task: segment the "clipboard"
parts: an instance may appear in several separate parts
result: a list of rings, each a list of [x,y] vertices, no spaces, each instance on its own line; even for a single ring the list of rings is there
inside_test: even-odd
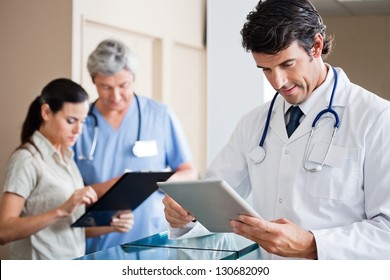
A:
[[[100,199],[90,206],[82,216],[71,225],[73,227],[109,226],[112,218],[129,209],[134,210],[153,193],[158,189],[157,182],[166,181],[175,172],[128,172],[123,175]]]
[[[157,184],[164,192],[170,196],[200,222],[204,226],[211,232],[233,232],[232,228],[229,224],[230,220],[238,220],[238,215],[243,214],[258,218],[262,218],[236,191],[223,180],[199,180],[197,181],[186,181],[164,182],[158,182]]]

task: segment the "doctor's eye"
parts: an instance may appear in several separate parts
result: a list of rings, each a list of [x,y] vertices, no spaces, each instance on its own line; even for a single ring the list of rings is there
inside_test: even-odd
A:
[[[287,60],[289,61],[285,61],[281,66],[284,68],[289,68],[294,66],[295,64],[295,60]]]
[[[110,86],[106,85],[98,85],[99,89],[105,91],[110,91],[112,88]]]
[[[131,82],[129,81],[127,81],[123,83],[118,86],[122,89],[127,89],[131,84]]]
[[[293,63],[286,63],[288,64],[284,64],[283,67],[285,68],[289,68],[293,66]]]

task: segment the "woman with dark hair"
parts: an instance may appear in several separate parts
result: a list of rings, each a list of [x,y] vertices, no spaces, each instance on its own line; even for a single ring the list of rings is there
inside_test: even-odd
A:
[[[82,129],[83,123],[88,113],[88,95],[82,87],[71,80],[62,78],[54,80],[44,87],[41,94],[31,104],[22,128],[21,137],[21,144],[12,154],[8,163],[3,195],[0,204],[0,244],[11,242],[10,259],[71,259],[85,254],[85,235],[94,235],[117,231],[124,232],[129,230],[132,226],[132,213],[127,213],[115,220],[110,227],[102,228],[90,228],[86,231],[82,228],[73,228],[69,226],[85,211],[85,205],[91,204],[97,200],[97,195],[93,188],[89,186],[85,187],[79,171],[73,159],[73,152],[70,147],[74,145]]]

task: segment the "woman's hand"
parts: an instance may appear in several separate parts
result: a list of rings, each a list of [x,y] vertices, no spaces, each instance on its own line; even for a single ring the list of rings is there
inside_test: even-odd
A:
[[[76,190],[68,200],[58,208],[59,212],[60,212],[60,216],[65,217],[71,215],[76,209],[82,205],[88,205],[93,203],[97,201],[98,197],[95,191],[92,187],[88,186],[87,185],[86,187]]]

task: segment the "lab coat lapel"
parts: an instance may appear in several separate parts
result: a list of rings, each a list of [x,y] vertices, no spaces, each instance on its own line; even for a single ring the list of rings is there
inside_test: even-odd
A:
[[[318,113],[327,108],[328,108],[328,104],[326,101],[330,99],[322,97],[318,101],[309,112],[289,139],[290,142],[294,141],[299,138],[302,137],[307,134],[311,132],[313,122],[316,117]],[[325,120],[323,120],[317,124],[317,128],[318,128],[326,124],[328,122],[333,120],[329,118]]]
[[[289,139],[287,134],[283,108],[284,104],[284,97],[279,96],[274,106],[271,118],[270,127],[277,136],[285,143],[294,141],[310,133],[313,122],[319,113],[323,110],[328,108],[333,86],[333,82],[323,91],[317,93],[322,95],[310,110]],[[335,92],[335,96],[333,102],[333,109],[338,112],[340,119],[342,115],[342,108],[344,108],[348,98],[349,89],[347,86],[349,81],[344,72],[340,69],[336,68],[339,76],[338,84]],[[334,122],[334,117],[329,113],[325,113],[316,127],[319,128],[330,122]],[[323,117],[330,114],[331,118],[325,118]]]
[[[280,94],[277,99],[274,106],[271,118],[270,124],[270,128],[283,142],[287,142],[288,138],[286,130],[286,125],[284,115],[284,99]]]
[[[311,130],[313,122],[319,113],[329,107],[329,103],[331,96],[333,88],[333,83],[324,91],[326,92],[318,93],[323,95],[310,110],[308,114],[290,138],[289,140],[293,141],[309,133]],[[338,70],[338,84],[335,91],[334,96],[332,108],[338,112],[339,119],[341,120],[343,110],[340,108],[344,108],[348,99],[349,90],[348,86],[350,82],[342,70]],[[325,125],[329,122],[332,122],[334,126],[334,116],[330,113],[325,113],[321,118],[316,127],[319,128]],[[325,116],[329,116],[329,118],[324,118]]]
[[[303,136],[311,131],[311,126],[314,119],[320,110],[327,108],[327,104],[323,104],[323,98],[321,98],[310,112],[304,119],[302,122],[291,136],[289,139],[286,130],[286,125],[283,106],[284,106],[284,97],[280,96],[274,106],[270,123],[270,127],[275,134],[284,142],[290,142],[295,140]],[[322,126],[326,122],[322,122],[318,125]]]

